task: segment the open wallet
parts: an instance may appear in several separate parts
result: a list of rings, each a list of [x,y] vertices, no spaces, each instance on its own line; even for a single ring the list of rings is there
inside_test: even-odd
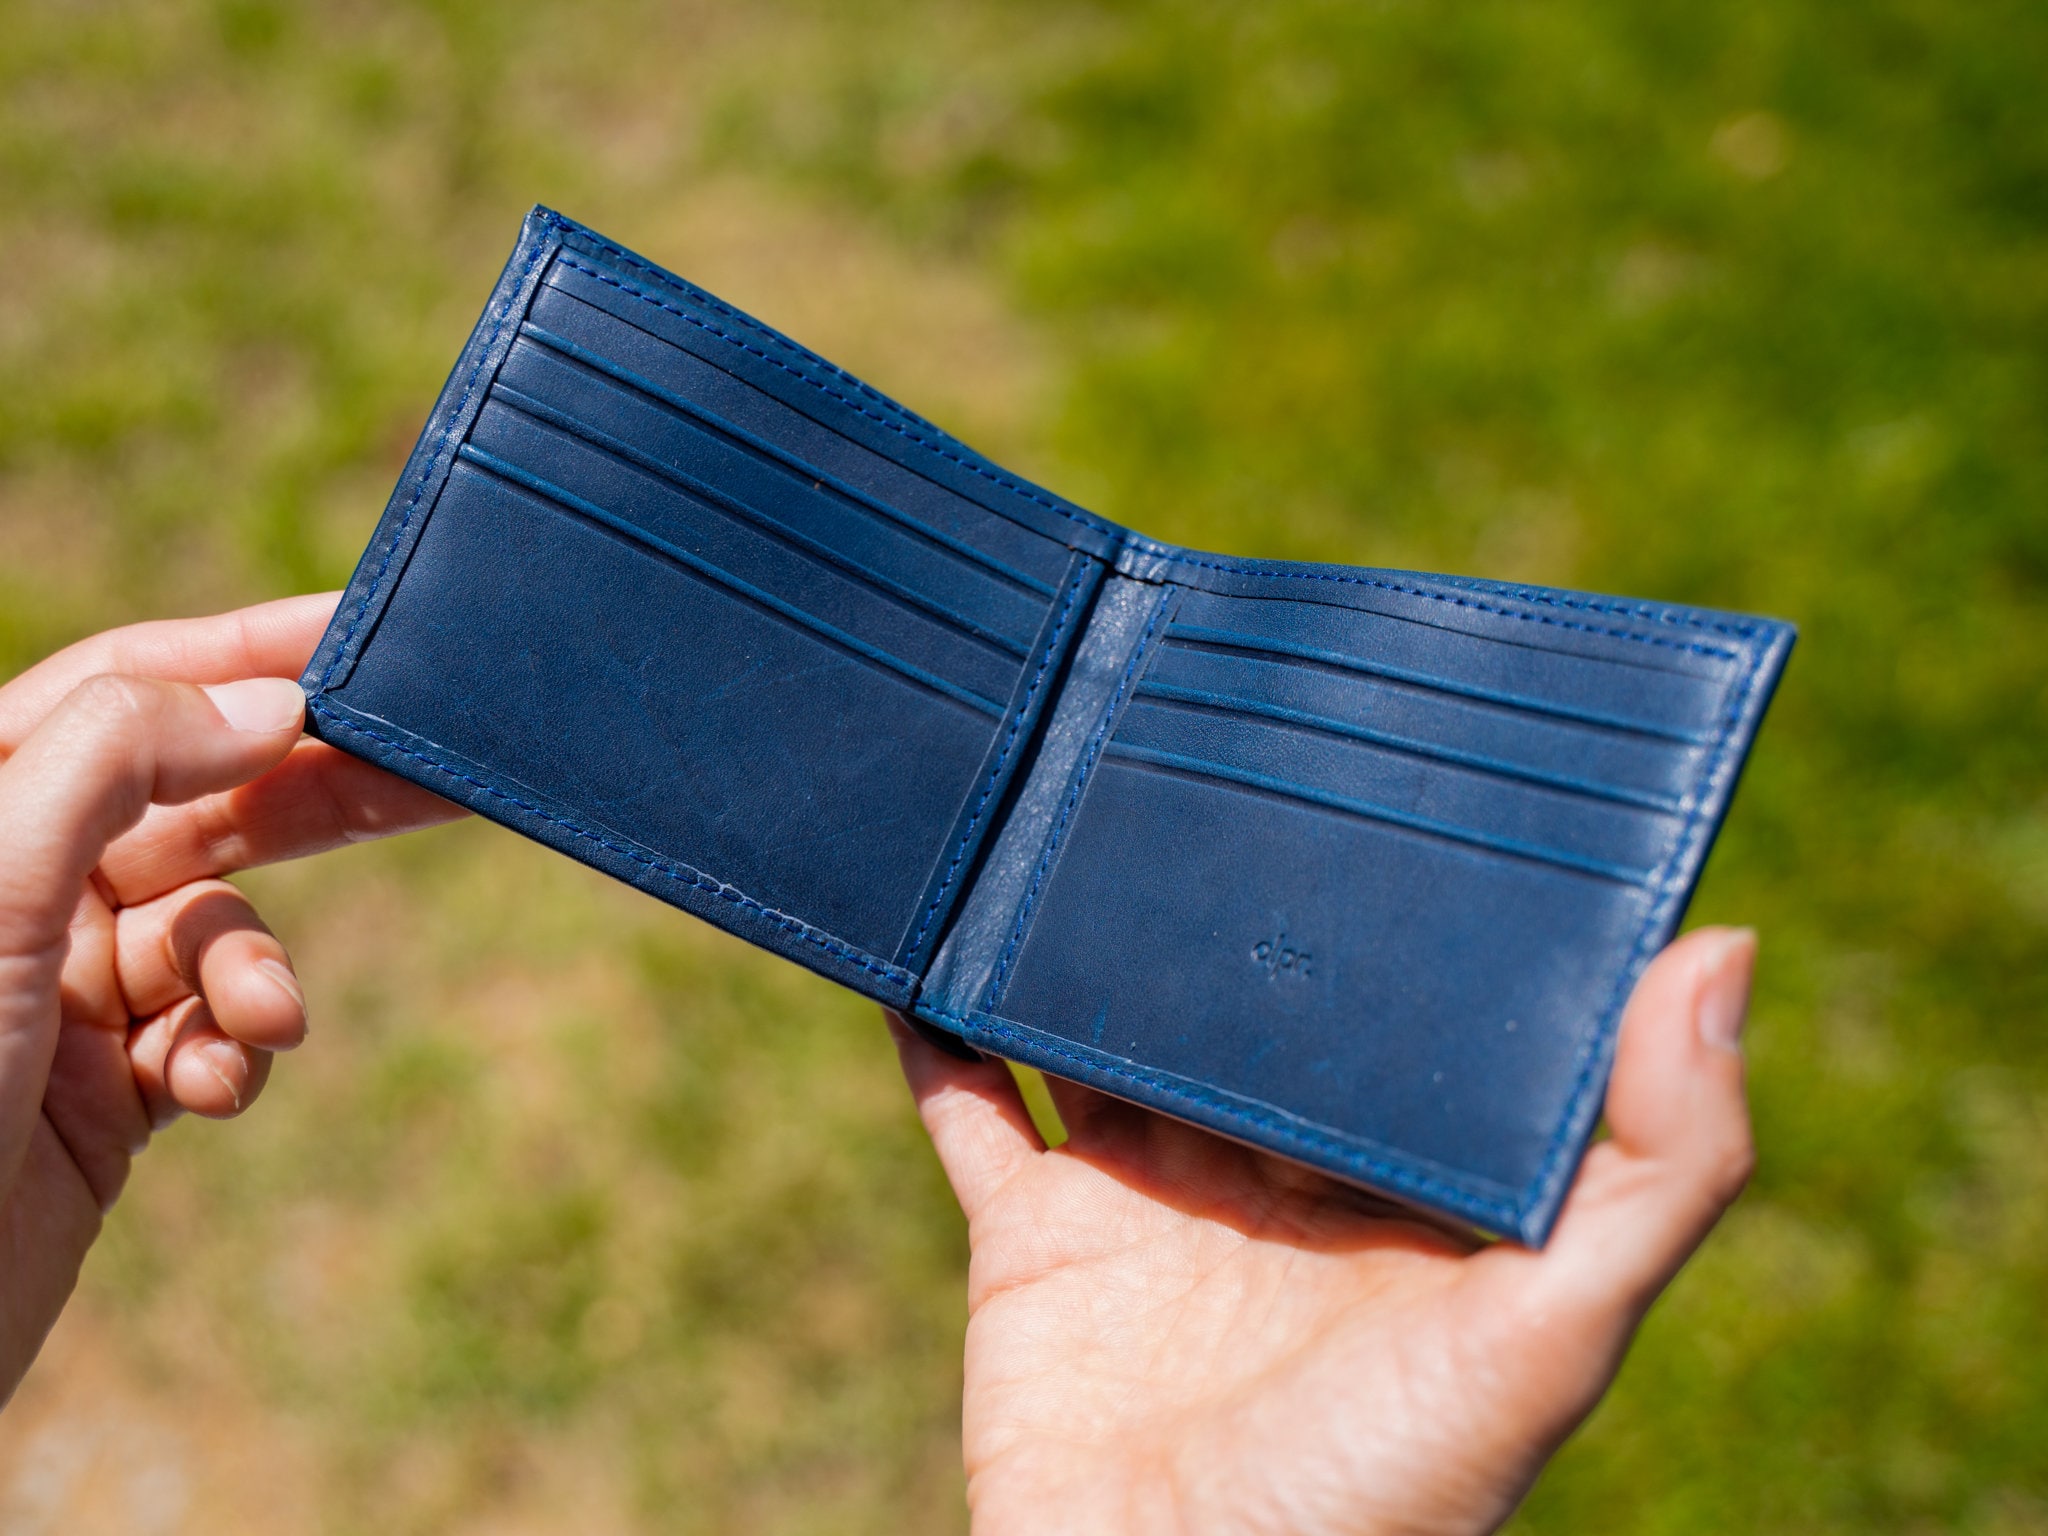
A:
[[[311,733],[900,1011],[951,1049],[987,1052],[1074,1080],[1487,1231],[1541,1244],[1598,1119],[1621,1011],[1637,975],[1674,931],[1794,638],[1790,625],[1736,614],[1463,578],[1197,554],[1118,527],[1007,471],[769,327],[569,220],[536,208],[437,403],[305,678]]]

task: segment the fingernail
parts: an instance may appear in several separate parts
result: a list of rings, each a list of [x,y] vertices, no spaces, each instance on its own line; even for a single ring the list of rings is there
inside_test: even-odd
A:
[[[1710,1047],[1738,1053],[1746,1017],[1757,934],[1751,929],[1738,929],[1725,935],[1716,954],[1709,959],[1697,1002],[1697,1027],[1701,1040]]]
[[[236,731],[273,733],[299,725],[303,716],[305,696],[297,682],[283,678],[252,678],[204,687],[204,691],[225,722]]]
[[[291,1002],[301,1017],[301,1039],[307,1031],[306,1001],[302,986],[289,966],[281,960],[264,958],[254,962],[254,969],[269,979]]]
[[[254,962],[254,968],[267,977],[302,1011],[305,1006],[305,998],[302,987],[290,967],[283,962],[273,958],[263,958]]]
[[[199,1057],[227,1091],[234,1109],[241,1110],[246,1072],[246,1064],[239,1048],[227,1041],[214,1040],[198,1045]]]

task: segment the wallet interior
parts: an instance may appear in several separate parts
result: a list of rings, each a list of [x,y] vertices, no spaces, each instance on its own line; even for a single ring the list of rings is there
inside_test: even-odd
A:
[[[1408,573],[1232,559],[1158,545],[1018,479],[765,326],[559,216],[537,211],[438,404],[307,678],[315,733],[959,1037],[1490,1228],[1540,1241],[1595,1119],[1620,1007],[1642,966],[1673,931],[1792,638],[1789,626],[1739,615]]]

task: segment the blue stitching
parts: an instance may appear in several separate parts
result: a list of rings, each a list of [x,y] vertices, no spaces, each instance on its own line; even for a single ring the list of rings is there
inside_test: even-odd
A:
[[[1518,1203],[1499,1203],[1381,1161],[1336,1138],[1283,1124],[1246,1108],[1159,1081],[1155,1076],[1115,1067],[1090,1056],[1057,1048],[989,1019],[977,1027],[967,1018],[934,1010],[935,1015],[955,1024],[1026,1043],[1039,1050],[1108,1075],[1137,1082],[1161,1095],[1206,1104],[1236,1123],[1263,1124],[1273,1136],[1313,1147],[1330,1147],[1358,1161],[1388,1185],[1418,1193],[1450,1197],[1485,1215],[1498,1215],[1510,1222],[1518,1221],[1548,1185],[1580,1103],[1590,1083],[1623,1001],[1622,988],[1669,901],[1654,905],[1637,936],[1567,1100],[1565,1112],[1527,1196]],[[379,741],[397,752],[568,831],[572,835],[650,869],[677,884],[713,895],[777,929],[797,936],[858,969],[906,987],[914,981],[912,974],[898,967],[881,963],[819,932],[798,918],[768,907],[732,887],[686,867],[670,864],[599,836],[572,821],[550,813],[376,731],[353,724],[316,698],[311,705],[313,711],[336,728]],[[391,541],[320,682],[322,692],[330,685],[386,575],[469,401],[518,295],[549,246],[542,240],[531,251],[480,352],[479,358],[443,428],[435,453],[423,467]],[[789,373],[862,415],[966,470],[1066,518],[1104,533],[1115,534],[1124,531],[1078,514],[1028,490],[1021,485],[915,435],[899,424],[878,416],[803,373],[699,319],[606,274],[558,255],[559,262],[672,314]],[[1171,561],[1230,574],[1328,581],[1381,589],[1501,616],[1667,647],[1726,660],[1741,659],[1737,654],[1717,648],[1515,611],[1423,589],[1361,576],[1344,576],[1333,573],[1265,570],[1229,565],[1176,552],[1166,555]],[[1149,621],[1109,707],[1090,744],[1087,757],[1046,848],[989,992],[997,995],[1019,945],[1031,911],[1104,736],[1166,606],[1163,602]],[[1639,617],[1656,622],[1677,623],[1750,638],[1760,631],[1756,626],[1723,624],[1687,616],[1519,591],[1513,595],[1534,603]],[[1023,715],[1020,709],[1005,745],[940,889],[908,953],[914,954],[946,889],[958,868],[966,841],[985,806]],[[755,329],[779,345],[816,362],[881,403],[902,411],[861,381],[806,352],[748,317],[705,295],[697,295],[713,309]],[[1702,782],[1712,784],[1760,674],[1752,669],[1726,719]],[[601,247],[660,279],[667,277],[660,270],[558,216],[547,214],[540,221],[544,227],[586,236]],[[1676,867],[1688,853],[1702,821],[1706,803],[1702,800],[1689,815],[1665,867]],[[1039,669],[1026,695],[1026,708],[1050,660],[1082,578],[1075,578]],[[905,410],[901,413],[910,419],[923,421]]]
[[[1065,1049],[1034,1033],[1028,1033],[987,1015],[960,1016],[927,1006],[926,1011],[965,1032],[979,1033],[1015,1041],[1036,1051],[1110,1077],[1138,1083],[1157,1094],[1210,1108],[1229,1123],[1260,1126],[1276,1140],[1291,1141],[1308,1148],[1340,1154],[1341,1160],[1363,1168],[1382,1183],[1405,1192],[1442,1199],[1478,1216],[1498,1219],[1503,1226],[1513,1226],[1523,1213],[1510,1201],[1487,1197],[1365,1151],[1354,1141],[1314,1127],[1294,1124],[1196,1085],[1170,1082],[1163,1075],[1140,1068],[1123,1067],[1082,1051]]]
[[[1711,646],[1556,618],[1545,614],[1525,613],[1408,585],[1366,577],[1324,572],[1268,570],[1229,565],[1177,552],[1167,552],[1165,559],[1227,573],[1275,579],[1319,580],[1371,587],[1515,619],[1685,651],[1724,660],[1740,660],[1739,653]]]
[[[938,431],[935,425],[842,368],[779,333],[758,319],[724,303],[712,294],[651,263],[585,227],[566,222],[567,231],[645,273],[658,282],[761,335],[768,342],[822,368],[883,407],[920,426]]]
[[[574,261],[564,253],[559,263],[678,317],[802,380],[856,413],[904,436],[907,440],[1035,504],[1104,534],[1127,535],[1128,531],[1073,511],[1013,480],[952,452],[869,410],[817,380],[682,309],[669,304],[612,275]],[[1402,584],[1327,573],[1265,571],[1211,561],[1172,551],[1168,560],[1231,574],[1331,581],[1373,587],[1507,617],[1642,643],[1658,645],[1725,660],[1740,659],[1729,651],[1604,626],[1585,624],[1507,609]],[[865,383],[745,315],[588,230],[568,223],[565,228],[718,312],[757,331],[777,345],[822,368],[920,425],[931,426]],[[1528,602],[1708,629],[1750,640],[1758,631],[1755,626],[1724,624],[1687,615],[1516,589],[1513,595]]]
[[[766,906],[729,885],[684,866],[660,860],[596,834],[569,819],[560,817],[380,732],[349,721],[316,698],[311,708],[334,728],[378,740],[391,749],[565,830],[573,835],[651,869],[674,882],[719,897],[772,926],[795,935],[862,970],[907,987],[915,978],[900,968],[878,962],[859,951],[825,935],[800,919]]]
[[[985,1007],[995,1008],[1009,968],[1021,942],[1029,918],[1069,820],[1078,803],[1106,735],[1159,622],[1171,604],[1162,596],[1137,644],[1079,766],[1061,815],[1049,836],[1030,887],[1020,907],[1013,932],[987,988]]]
[[[621,279],[575,261],[565,254],[558,257],[557,262],[677,317],[797,378],[861,416],[875,422],[948,461],[1058,515],[1099,532],[1117,537],[1127,531],[1073,511],[1006,477],[919,436],[899,422],[875,413],[820,381],[696,316],[649,294]]]
[[[1293,1126],[1215,1095],[1165,1082],[1159,1074],[1118,1067],[1094,1055],[1064,1050],[1001,1023],[991,1012],[971,1017],[930,1010],[951,1023],[1016,1041],[1104,1074],[1141,1084],[1156,1093],[1211,1107],[1225,1122],[1259,1127],[1275,1138],[1318,1149],[1329,1149],[1359,1163],[1392,1188],[1462,1201],[1467,1209],[1511,1227],[1519,1224],[1544,1199],[1607,1044],[1611,1043],[1636,965],[1670,903],[1668,895],[1648,911],[1602,1012],[1537,1173],[1520,1196],[1509,1202],[1493,1201],[1376,1159],[1342,1138]],[[1754,667],[1735,694],[1699,783],[1713,784],[1762,672]],[[992,1009],[1065,822],[1079,799],[1083,770],[1041,863],[1012,939],[989,990],[987,1008]],[[1685,861],[1706,817],[1707,796],[1703,793],[1679,830],[1672,852],[1658,869],[1660,882]],[[1114,701],[1089,751],[1095,751],[1114,711]]]
[[[1017,709],[1013,712],[1005,739],[940,885],[934,895],[904,956],[906,961],[916,954],[963,860],[971,837],[992,794],[1041,682],[1058,651],[1058,641],[1090,568],[1083,564],[1071,583],[1038,666]]]
[[[1739,624],[1706,619],[1695,615],[1645,604],[1612,603],[1571,597],[1525,587],[1495,586],[1500,594],[1539,604],[1606,613],[1660,623],[1685,625],[1749,640],[1761,632],[1761,626],[1745,623]]]
[[[1523,1197],[1524,1203],[1533,1205],[1547,1190],[1585,1095],[1608,1045],[1615,1039],[1618,1021],[1636,977],[1631,975],[1671,902],[1669,891],[1659,900],[1652,903],[1604,1007],[1543,1160]],[[1711,757],[1698,781],[1702,788],[1656,878],[1660,884],[1689,857],[1691,846],[1704,822],[1709,797],[1705,790],[1714,783],[1761,673],[1761,667],[1753,668],[1734,696]]]
[[[340,643],[321,678],[318,689],[326,691],[380,587],[429,484],[435,479],[436,467],[453,439],[457,424],[461,422],[477,382],[510,315],[515,299],[548,247],[547,241],[537,241],[490,332],[453,411],[443,423],[440,442],[421,472],[419,480],[380,563]],[[553,224],[552,217],[542,222]]]

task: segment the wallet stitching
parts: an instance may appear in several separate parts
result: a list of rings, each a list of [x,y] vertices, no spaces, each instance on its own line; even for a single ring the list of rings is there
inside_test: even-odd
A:
[[[1413,586],[1368,577],[1319,572],[1265,570],[1231,565],[1177,552],[1169,552],[1163,557],[1171,561],[1227,573],[1259,578],[1323,581],[1370,587],[1514,619],[1675,649],[1725,660],[1740,660],[1740,653],[1719,647],[1559,618],[1547,614],[1527,613]]]
[[[851,410],[949,462],[1052,512],[1099,532],[1127,536],[1128,530],[1079,514],[971,460],[917,435],[903,424],[878,414],[801,370],[618,277],[561,255],[559,263],[672,315],[792,375]],[[1331,573],[1265,571],[1210,561],[1171,551],[1164,557],[1173,562],[1239,575],[1325,581],[1376,588],[1515,619],[1681,650],[1725,660],[1738,659],[1735,653],[1719,648],[1501,607],[1399,583]],[[1575,599],[1530,597],[1525,600],[1585,610],[1627,615],[1632,611]],[[1660,620],[1749,637],[1754,631],[1678,614]],[[801,355],[823,363],[807,351]]]
[[[1544,1197],[1567,1145],[1578,1109],[1606,1054],[1604,1046],[1613,1039],[1619,1017],[1637,977],[1632,974],[1670,906],[1670,891],[1652,905],[1616,978],[1567,1099],[1563,1113],[1523,1203],[1532,1207]],[[1723,722],[1711,757],[1699,779],[1701,789],[1659,874],[1663,880],[1687,862],[1701,827],[1706,823],[1710,796],[1704,791],[1715,783],[1764,667],[1758,657],[1738,688]]]
[[[1388,1161],[1399,1153],[1366,1151],[1362,1141],[1322,1127],[1289,1123],[1279,1111],[1265,1111],[1196,1085],[1172,1081],[1166,1075],[1136,1066],[1120,1066],[1101,1053],[1056,1045],[1041,1034],[1015,1028],[989,1015],[961,1016],[933,1008],[927,1011],[962,1030],[979,1032],[1028,1045],[1031,1049],[1112,1077],[1141,1084],[1158,1094],[1209,1108],[1230,1123],[1256,1127],[1276,1140],[1288,1140],[1318,1152],[1334,1151],[1393,1189],[1456,1204],[1471,1213],[1512,1225],[1524,1214],[1519,1202],[1476,1194],[1468,1188],[1416,1171],[1405,1161]]]
[[[320,690],[326,691],[385,579],[426,492],[440,474],[438,467],[454,438],[471,399],[522,290],[549,246],[539,241],[530,252],[487,337],[453,410],[444,421],[436,449],[425,465],[379,565],[319,683]]]
[[[1059,654],[1059,641],[1089,573],[1089,566],[1083,565],[1071,582],[1043,654],[1018,708],[1014,711],[1001,748],[967,824],[955,848],[942,882],[934,895],[904,956],[906,962],[918,951],[964,859],[969,842],[991,798],[1039,688],[1055,656]]]
[[[562,255],[559,263],[679,318],[797,378],[861,416],[875,422],[920,447],[1028,501],[1096,531],[1119,537],[1128,530],[1080,514],[1026,488],[1022,484],[917,435],[905,425],[875,412],[802,371],[724,331],[700,317],[668,303],[615,276]]]
[[[1753,639],[1768,628],[1768,624],[1732,622],[1706,618],[1696,614],[1642,602],[1614,601],[1587,597],[1577,598],[1540,589],[1474,578],[1447,578],[1448,584],[1488,591],[1496,595],[1551,606],[1565,607],[1637,618],[1647,621],[1704,629],[1746,640]]]
[[[1143,1084],[1159,1095],[1205,1105],[1230,1122],[1260,1126],[1275,1139],[1338,1150],[1394,1188],[1445,1198],[1476,1211],[1518,1220],[1544,1197],[1569,1138],[1569,1128],[1610,1041],[1627,980],[1669,906],[1668,894],[1647,916],[1615,983],[1536,1177],[1519,1199],[1504,1201],[1483,1197],[1367,1153],[1342,1134],[1284,1123],[1278,1117],[1139,1069],[1117,1067],[1082,1049],[1066,1050],[982,1015],[978,1029],[1111,1076]],[[382,733],[352,723],[316,698],[312,710],[335,728],[365,737],[690,889],[716,896],[752,918],[789,933],[863,971],[907,987],[914,977],[700,872],[662,861],[541,808]],[[520,291],[550,248],[543,242],[530,252],[441,431],[435,453],[423,467],[385,553],[319,683],[326,690],[368,614],[473,397]],[[983,479],[1083,526],[1114,535],[1125,532],[1063,507],[866,409],[806,374],[680,309],[563,255],[562,263],[669,313],[801,379],[837,402]],[[1745,659],[1737,652],[1515,610],[1386,580],[1334,573],[1261,570],[1166,551],[1172,562],[1249,577],[1285,577],[1371,587],[1502,616],[1731,660]],[[1163,604],[1147,625],[1093,739],[1034,877],[989,995],[998,996],[1056,852],[1115,714],[1165,609]],[[1752,637],[1765,627],[1729,625],[1699,618],[1524,591],[1503,594],[1523,601]],[[850,375],[703,294],[689,296],[815,364],[908,419],[929,426]],[[1763,670],[1752,657],[1751,668],[1740,684],[1701,782],[1714,783]],[[1704,796],[1687,817],[1664,869],[1678,869],[1690,855],[1707,812]],[[665,273],[567,221],[550,215],[547,224],[586,238],[654,277],[673,282]],[[1048,662],[1075,595],[1070,592],[1047,648]],[[1001,756],[968,827],[986,808]],[[932,1010],[953,1024],[973,1026],[973,1019]],[[930,926],[929,910],[911,951]],[[1026,705],[1042,681],[1034,675]],[[945,881],[955,878],[960,848]]]
[[[1021,943],[1038,896],[1051,867],[1067,825],[1082,796],[1101,747],[1157,627],[1171,605],[1162,597],[1143,631],[1082,758],[1058,820],[1049,835],[1030,886],[1019,909],[1012,935],[992,976],[986,994],[989,1007],[994,1007],[1001,994],[1008,972]]]
[[[1120,1079],[1143,1084],[1154,1092],[1208,1107],[1227,1121],[1258,1128],[1276,1138],[1291,1139],[1309,1148],[1333,1148],[1356,1160],[1391,1187],[1421,1196],[1454,1199],[1475,1213],[1512,1225],[1522,1222],[1541,1201],[1568,1141],[1577,1110],[1603,1058],[1598,1043],[1610,1038],[1633,971],[1669,902],[1652,906],[1619,973],[1538,1170],[1523,1196],[1506,1202],[1476,1195],[1366,1153],[1354,1140],[1333,1132],[1291,1126],[1273,1116],[1190,1086],[1180,1086],[1142,1068],[1120,1067],[1095,1054],[1062,1048],[1002,1024],[988,1013],[972,1018],[931,1010],[956,1026],[974,1027]],[[1722,722],[1712,756],[1700,779],[1710,785],[1720,770],[1763,667],[1754,664]],[[992,1008],[1055,846],[1086,778],[1085,768],[1056,828],[989,995]],[[1682,865],[1706,816],[1707,798],[1703,795],[1686,818],[1665,870]],[[1114,714],[1114,701],[1090,748],[1091,756]]]
[[[761,321],[721,301],[717,297],[608,240],[589,229],[565,220],[556,220],[562,228],[646,274],[651,278],[758,334],[768,342],[822,368],[879,405],[919,425],[937,431],[936,426],[851,373],[779,333]]]
[[[554,223],[692,300],[761,335],[765,340],[824,370],[881,405],[934,432],[940,429],[853,375],[741,311],[586,228],[553,215]],[[1750,640],[1762,631],[1760,626],[1706,619],[1692,614],[1512,588],[1502,594],[1536,604],[1681,625]],[[956,456],[894,424],[884,423],[918,444],[1049,510],[1104,532],[1125,532],[1064,507],[1016,482]],[[1293,575],[1301,578],[1347,581],[1538,621],[1542,617],[1493,609],[1429,591],[1364,578],[1261,571],[1215,563],[1172,552],[1167,558],[1229,573],[1248,575]],[[694,317],[607,275],[576,263],[565,256],[562,263],[689,321],[758,356],[764,355]],[[773,358],[764,358],[864,415],[872,413]],[[1586,626],[1596,633],[1632,639],[1652,640],[1629,632]],[[1707,651],[1725,659],[1736,659],[1723,651]]]
[[[562,827],[571,834],[646,867],[676,883],[719,897],[760,921],[797,936],[861,970],[906,987],[915,979],[899,967],[882,963],[789,914],[767,906],[731,886],[686,866],[665,861],[593,832],[576,821],[552,813],[388,735],[345,719],[335,709],[317,700],[310,706],[332,727],[366,737],[547,822]]]

